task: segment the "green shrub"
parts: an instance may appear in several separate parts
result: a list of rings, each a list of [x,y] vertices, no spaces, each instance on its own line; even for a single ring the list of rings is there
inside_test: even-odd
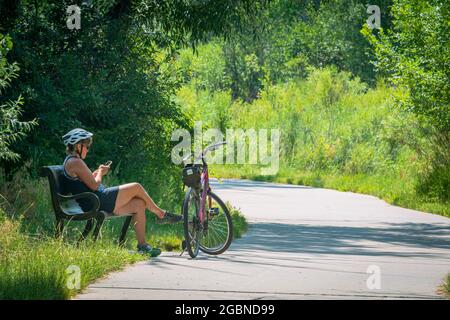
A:
[[[276,176],[260,176],[260,166],[240,165],[211,166],[212,172],[220,177],[251,178],[259,180],[306,184],[319,187],[323,186],[345,190],[374,194],[392,203],[448,215],[450,164],[447,138],[419,119],[413,114],[396,108],[392,95],[401,93],[400,89],[389,88],[381,79],[375,88],[371,88],[346,72],[339,72],[334,68],[310,69],[308,79],[297,79],[288,83],[266,87],[261,93],[260,98],[248,103],[234,100],[227,111],[229,128],[262,129],[280,128],[281,132],[280,169]],[[214,104],[217,98],[216,94],[205,91],[193,91],[189,84],[180,89],[178,100],[185,110],[193,110],[195,120],[201,120],[210,128],[218,124],[213,118],[207,116],[210,104]]]

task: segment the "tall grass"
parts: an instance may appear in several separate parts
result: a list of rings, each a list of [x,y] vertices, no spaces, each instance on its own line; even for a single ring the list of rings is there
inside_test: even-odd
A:
[[[307,79],[294,79],[287,83],[266,86],[257,99],[249,103],[231,99],[230,93],[225,91],[213,92],[196,88],[192,82],[179,89],[177,97],[179,102],[195,120],[202,120],[205,127],[226,128],[280,129],[280,169],[275,176],[262,176],[259,165],[212,165],[211,174],[221,177],[235,177],[309,185],[373,194],[393,204],[450,216],[450,141],[440,136],[425,121],[395,107],[392,97],[396,89],[387,87],[381,79],[375,88],[369,88],[366,84],[347,73],[329,67],[322,69],[311,69]]]
[[[450,299],[450,274],[448,274],[447,277],[445,286],[445,290],[448,298]]]
[[[114,245],[105,240],[94,243],[85,242],[80,246],[44,236],[29,236],[21,232],[19,222],[4,218],[0,225],[0,299],[64,299],[72,296],[96,279],[111,271],[120,269],[127,264],[142,260],[143,256],[130,254],[127,250]],[[80,288],[68,285],[70,273],[68,269],[72,265],[80,268]]]

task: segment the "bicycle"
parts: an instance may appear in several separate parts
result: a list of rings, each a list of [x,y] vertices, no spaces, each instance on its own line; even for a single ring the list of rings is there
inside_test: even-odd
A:
[[[183,202],[182,213],[184,220],[184,229],[185,239],[182,244],[183,249],[182,254],[187,250],[192,259],[198,255],[199,250],[211,255],[217,255],[226,251],[232,242],[233,234],[232,220],[229,211],[224,203],[216,194],[212,192],[209,183],[208,166],[205,159],[207,152],[215,150],[227,143],[226,141],[210,145],[203,150],[199,157],[195,159],[193,164],[187,163],[187,159],[190,159],[190,155],[182,159],[185,164],[183,171],[183,182],[188,188]],[[201,164],[194,164],[199,159],[203,160]]]

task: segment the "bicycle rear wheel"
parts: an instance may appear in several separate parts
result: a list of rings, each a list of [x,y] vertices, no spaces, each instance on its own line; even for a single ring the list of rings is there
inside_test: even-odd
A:
[[[207,225],[202,227],[199,246],[200,250],[208,254],[215,255],[221,254],[228,249],[232,241],[233,235],[233,229],[231,216],[228,209],[220,198],[212,192],[208,192],[205,207],[206,205],[205,211],[207,215]],[[211,209],[209,206],[209,196],[211,199]]]
[[[191,257],[194,258],[198,255],[200,242],[199,239],[201,234],[199,217],[200,203],[200,199],[198,195],[193,188],[189,188],[186,194],[183,204],[184,229],[186,249]]]

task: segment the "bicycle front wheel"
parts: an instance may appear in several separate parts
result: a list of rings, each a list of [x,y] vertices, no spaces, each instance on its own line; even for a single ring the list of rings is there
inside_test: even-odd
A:
[[[186,193],[186,195],[183,204],[184,229],[185,237],[185,242],[186,248],[191,258],[195,258],[198,255],[200,242],[199,243],[199,239],[201,235],[199,215],[200,205],[200,200],[197,192],[190,187]]]
[[[215,255],[221,254],[228,249],[232,241],[233,235],[233,229],[231,216],[228,209],[220,198],[212,192],[208,192],[205,207],[206,205],[205,211],[207,215],[206,220],[207,224],[203,226],[200,238],[200,243],[199,244],[200,250],[208,254]]]

